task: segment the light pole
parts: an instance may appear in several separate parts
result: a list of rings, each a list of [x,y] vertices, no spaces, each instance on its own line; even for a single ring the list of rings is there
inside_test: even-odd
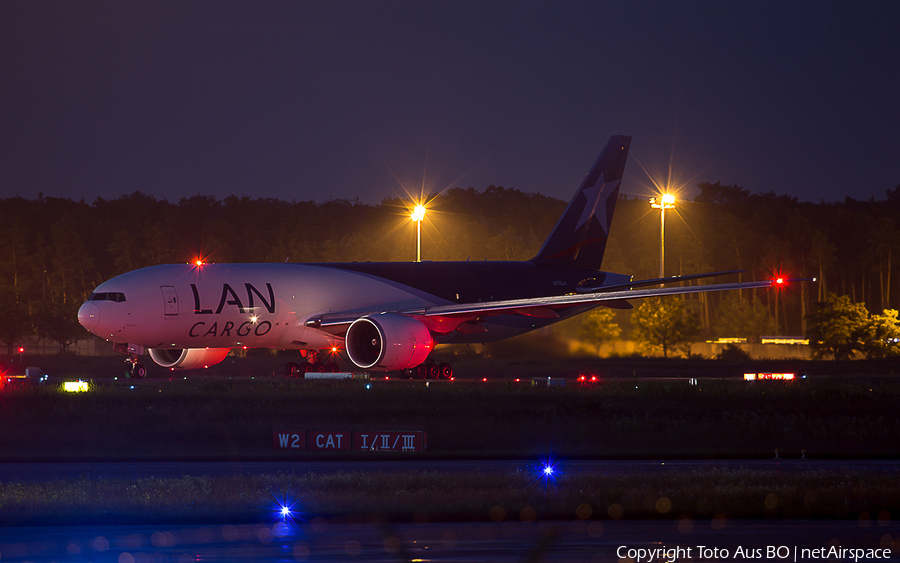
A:
[[[417,253],[416,262],[421,262],[421,222],[424,218],[426,212],[426,208],[420,204],[416,205],[411,215],[411,219],[417,223]]]
[[[675,197],[670,194],[665,194],[659,197],[654,197],[648,198],[652,208],[656,209],[660,209],[661,214],[660,231],[660,266],[659,277],[664,279],[664,240],[665,218],[665,210],[675,208]]]

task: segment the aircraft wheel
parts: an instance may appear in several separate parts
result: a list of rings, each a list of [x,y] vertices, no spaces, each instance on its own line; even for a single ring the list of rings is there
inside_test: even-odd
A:
[[[135,364],[134,368],[132,372],[132,377],[138,379],[142,379],[146,377],[147,371],[146,367],[141,364]]]
[[[429,362],[427,365],[427,377],[430,379],[437,379],[439,376],[439,369],[437,365],[433,363]]]
[[[286,364],[284,372],[285,377],[297,377],[299,374],[299,368],[297,363],[293,362],[290,362]]]
[[[441,363],[438,367],[439,374],[439,378],[449,380],[453,377],[453,370],[449,363]]]
[[[309,371],[322,373],[320,372],[326,372],[325,365],[321,362],[316,362],[311,365],[311,369]]]
[[[314,371],[313,365],[308,362],[303,362],[298,365],[298,377],[304,380],[306,373]]]
[[[414,375],[416,379],[425,379],[428,374],[428,366],[425,364],[420,364],[414,368]]]
[[[323,372],[324,371],[328,373],[336,373],[340,371],[340,369],[339,365],[335,362],[330,362],[326,364],[325,363]]]

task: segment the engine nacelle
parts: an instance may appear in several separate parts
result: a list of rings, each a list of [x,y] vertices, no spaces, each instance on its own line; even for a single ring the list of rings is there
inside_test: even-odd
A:
[[[202,348],[190,349],[158,348],[149,350],[150,355],[154,362],[166,368],[185,369],[193,369],[206,367],[220,363],[227,355],[230,351],[230,348]]]
[[[388,313],[362,316],[352,323],[346,333],[345,346],[350,360],[357,366],[363,369],[399,370],[414,367],[424,362],[434,347],[434,342],[428,329],[422,322],[406,316]]]

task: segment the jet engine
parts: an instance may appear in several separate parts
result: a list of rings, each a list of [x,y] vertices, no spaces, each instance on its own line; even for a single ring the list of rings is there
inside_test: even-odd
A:
[[[428,329],[423,323],[413,318],[391,313],[382,313],[361,317],[353,322],[348,329],[345,338],[345,345],[349,358],[354,364],[363,369],[399,370],[414,367],[424,362],[434,347],[434,342]]]
[[[149,349],[150,355],[154,362],[166,368],[189,369],[202,368],[219,363],[226,357],[231,348],[206,348],[186,349],[164,348]]]

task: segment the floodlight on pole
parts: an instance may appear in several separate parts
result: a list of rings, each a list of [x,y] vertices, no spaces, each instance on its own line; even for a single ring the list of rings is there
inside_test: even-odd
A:
[[[659,277],[661,278],[665,277],[664,270],[664,240],[665,218],[665,210],[675,208],[675,197],[671,194],[666,193],[659,197],[654,197],[648,198],[652,208],[656,209],[660,209],[661,214],[660,233],[660,266]]]
[[[426,211],[426,209],[422,204],[416,205],[411,214],[411,218],[417,225],[417,253],[416,262],[421,262],[421,222],[424,218]]]

